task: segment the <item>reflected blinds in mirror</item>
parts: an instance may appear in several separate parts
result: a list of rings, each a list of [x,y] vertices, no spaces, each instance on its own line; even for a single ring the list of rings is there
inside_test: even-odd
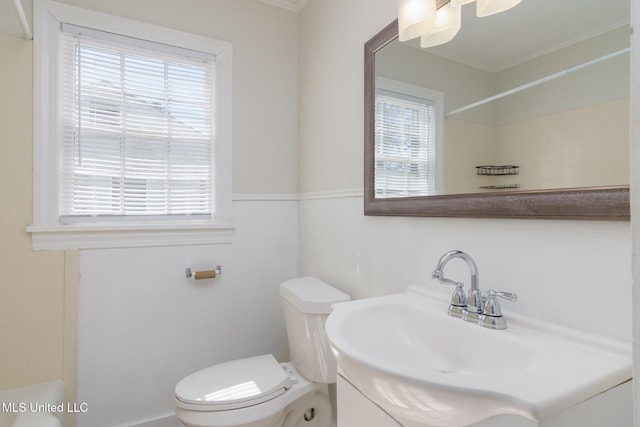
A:
[[[375,97],[375,147],[374,186],[376,198],[427,196],[435,193],[435,164],[436,126],[434,101],[406,95],[378,88]]]

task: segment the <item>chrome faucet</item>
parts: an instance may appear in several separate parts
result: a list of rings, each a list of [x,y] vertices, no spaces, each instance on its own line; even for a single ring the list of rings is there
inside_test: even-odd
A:
[[[492,329],[506,329],[506,322],[502,315],[497,297],[501,297],[513,301],[517,301],[517,295],[513,293],[490,290],[487,297],[483,298],[479,288],[478,269],[473,259],[466,253],[458,250],[454,250],[445,253],[439,260],[435,269],[432,274],[432,278],[437,279],[442,283],[456,286],[456,290],[454,291],[448,311],[449,315],[461,318],[467,321],[473,322]],[[444,277],[443,272],[445,266],[450,260],[455,258],[459,258],[465,261],[470,271],[470,288],[467,295],[465,294],[462,283],[451,280]]]
[[[502,330],[507,328],[506,320],[502,315],[501,308],[496,297],[500,297],[512,301],[517,301],[517,296],[515,293],[505,292],[498,292],[492,289],[488,291],[488,296],[485,300],[483,311],[484,313],[479,320],[478,323],[482,326],[492,329]]]
[[[446,253],[440,258],[431,278],[437,278],[441,283],[452,284],[456,285],[456,289],[452,303],[453,308],[450,305],[450,314],[456,317],[460,317],[468,321],[477,322],[482,312],[482,297],[478,282],[478,269],[473,259],[466,253],[458,250],[454,250]],[[470,281],[470,288],[466,297],[466,303],[462,309],[456,305],[460,300],[456,294],[463,292],[461,289],[462,285],[449,279],[444,278],[443,273],[444,266],[453,258],[459,258],[465,261],[470,271],[471,278]]]

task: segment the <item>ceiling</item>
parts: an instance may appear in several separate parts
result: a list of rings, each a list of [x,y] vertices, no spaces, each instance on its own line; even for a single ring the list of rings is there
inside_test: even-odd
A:
[[[437,53],[489,71],[497,71],[591,36],[629,23],[630,9],[630,0],[522,0],[520,4],[505,12],[483,18],[475,17],[475,3],[463,5],[462,29],[453,41],[433,49]],[[22,38],[23,32],[12,0],[0,0],[0,33]],[[259,0],[265,3],[297,12],[303,8],[308,0]],[[32,23],[33,0],[21,0],[29,23]]]
[[[449,43],[430,49],[433,52],[488,71],[498,71],[580,41],[624,25],[630,25],[630,0],[523,0],[516,7],[498,14],[482,18],[475,17],[475,2],[462,6],[462,28],[456,37]]]

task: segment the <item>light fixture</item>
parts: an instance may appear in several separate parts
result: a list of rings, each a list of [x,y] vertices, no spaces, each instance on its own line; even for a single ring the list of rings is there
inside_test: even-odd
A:
[[[398,12],[399,40],[404,41],[412,39],[422,35],[431,30],[435,22],[436,10],[436,0],[398,0]]]
[[[476,1],[476,16],[483,17],[505,11],[517,5],[521,0],[430,0],[398,0],[398,19],[399,41],[406,41],[417,37],[421,38],[420,45],[424,48],[440,45],[453,39],[460,29],[461,25],[461,6]]]
[[[420,45],[422,48],[426,48],[439,45],[452,40],[459,31],[461,27],[461,7],[452,5],[452,2],[450,2],[437,10],[434,26],[429,32],[421,36]]]

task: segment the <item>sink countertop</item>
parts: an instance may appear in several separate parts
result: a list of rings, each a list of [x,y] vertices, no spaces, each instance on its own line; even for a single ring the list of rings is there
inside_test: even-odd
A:
[[[632,356],[630,344],[599,337],[505,311],[509,327],[503,331],[491,330],[447,315],[448,299],[424,286],[412,286],[404,293],[337,304],[327,322],[327,333],[341,370],[363,393],[398,419],[452,427],[468,425],[498,414],[515,414],[535,420],[541,420],[631,379]]]

